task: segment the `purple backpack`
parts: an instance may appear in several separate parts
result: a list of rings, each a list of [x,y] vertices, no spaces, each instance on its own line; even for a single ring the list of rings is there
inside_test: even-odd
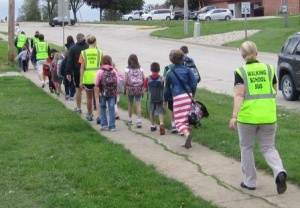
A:
[[[144,82],[143,77],[143,73],[139,68],[137,69],[129,69],[127,83],[128,95],[133,96],[139,96],[143,94],[143,84]]]

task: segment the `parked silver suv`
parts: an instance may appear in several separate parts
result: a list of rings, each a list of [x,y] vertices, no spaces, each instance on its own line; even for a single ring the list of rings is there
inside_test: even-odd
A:
[[[289,101],[298,100],[300,93],[300,31],[287,39],[284,45],[278,55],[277,73],[278,81],[278,87],[282,92],[284,98]]]
[[[135,20],[140,20],[140,16],[145,13],[142,11],[133,11],[128,14],[126,14],[122,16],[122,20],[126,20],[130,21]]]

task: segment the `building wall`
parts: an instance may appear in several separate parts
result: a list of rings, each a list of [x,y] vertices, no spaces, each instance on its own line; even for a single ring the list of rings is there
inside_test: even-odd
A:
[[[235,4],[236,6],[235,5],[236,8],[240,6],[242,1],[243,2],[260,3],[264,8],[264,15],[267,16],[272,16],[277,14],[281,11],[282,1],[283,0],[211,0],[209,3],[205,4],[205,6],[210,5],[214,5],[219,7],[220,8],[228,8],[228,4]],[[300,1],[298,0],[287,0],[288,4],[288,12],[291,14],[299,13]]]
[[[273,15],[277,14],[280,10],[281,12],[282,0],[263,0],[263,4],[262,5],[265,9],[265,14],[266,16]],[[287,0],[288,6],[288,12],[292,14],[297,13],[299,13],[299,0]]]

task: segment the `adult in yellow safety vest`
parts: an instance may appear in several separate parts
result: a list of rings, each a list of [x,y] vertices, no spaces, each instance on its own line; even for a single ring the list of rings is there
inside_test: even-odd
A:
[[[96,44],[96,40],[95,36],[91,35],[87,36],[86,40],[90,48],[82,51],[81,52],[79,59],[79,63],[81,64],[80,73],[80,88],[85,88],[87,100],[87,113],[86,118],[89,122],[93,120],[92,108],[93,96],[98,99],[96,99],[96,109],[99,109],[99,95],[94,95],[94,80],[98,70],[99,70],[102,64],[103,55],[102,51],[97,48]]]
[[[50,52],[50,48],[48,44],[44,40],[44,36],[43,34],[39,34],[39,42],[35,44],[32,51],[32,55],[36,61],[36,68],[39,78],[41,82],[41,87],[44,88],[45,86],[46,77],[43,73],[43,65],[46,64],[46,61],[49,56],[50,58],[51,53]]]
[[[35,44],[39,42],[39,31],[36,31],[34,36],[35,37],[31,38],[31,49],[33,50]],[[37,70],[36,65],[36,61],[34,56],[31,56],[31,61],[33,65],[35,70]]]
[[[266,161],[273,171],[274,178],[276,185],[278,194],[281,194],[285,192],[287,188],[286,183],[287,174],[278,152],[275,147],[275,137],[277,126],[276,103],[276,96],[277,82],[274,67],[268,64],[258,62],[256,58],[257,56],[257,48],[254,42],[246,41],[240,46],[241,55],[247,63],[242,67],[240,67],[235,70],[235,89],[233,111],[231,119],[229,123],[229,128],[235,130],[237,124],[239,139],[241,154],[241,164],[245,177],[240,186],[251,191],[256,189],[256,171],[253,151],[254,145],[254,138],[257,136],[260,150]]]
[[[27,49],[29,45],[27,36],[26,36],[24,31],[23,31],[18,35],[17,35],[15,39],[14,44],[17,49],[17,53],[20,54],[20,52],[21,52],[24,45],[25,45]],[[22,70],[22,61],[20,57],[18,60],[18,64],[19,70]]]

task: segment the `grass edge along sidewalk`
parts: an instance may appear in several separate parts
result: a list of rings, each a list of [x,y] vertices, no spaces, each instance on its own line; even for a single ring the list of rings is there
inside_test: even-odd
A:
[[[1,90],[0,99],[1,107],[0,111],[1,119],[1,141],[0,150],[1,158],[0,169],[1,179],[0,200],[3,207],[34,207],[38,206],[47,207],[185,207],[216,207],[197,197],[183,184],[163,176],[157,172],[153,166],[148,166],[132,156],[128,150],[121,146],[108,141],[70,110],[66,110],[62,104],[48,96],[29,81],[21,77],[0,77],[0,86]]]

